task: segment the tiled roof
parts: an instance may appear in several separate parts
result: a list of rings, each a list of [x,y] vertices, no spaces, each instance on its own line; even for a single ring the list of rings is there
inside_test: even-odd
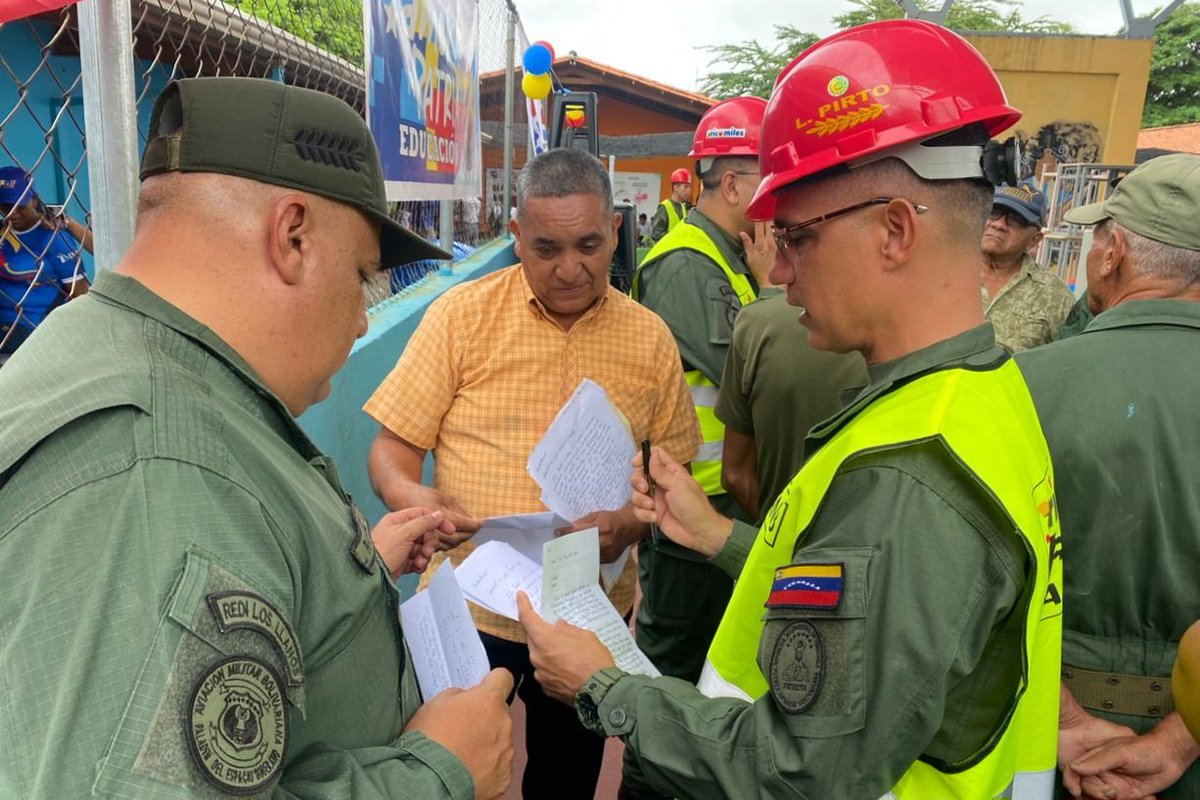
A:
[[[623,83],[627,82],[628,89],[634,93],[657,97],[674,105],[698,107],[701,112],[719,101],[706,95],[681,89],[605,64],[578,55],[557,57],[554,62],[555,72],[565,72],[577,69],[595,74],[599,78],[614,78]],[[493,81],[502,80],[504,74],[503,70],[480,74],[480,81],[485,85]]]
[[[1138,132],[1137,143],[1137,149],[1149,149],[1196,154],[1200,154],[1200,122],[1150,128],[1145,128]]]

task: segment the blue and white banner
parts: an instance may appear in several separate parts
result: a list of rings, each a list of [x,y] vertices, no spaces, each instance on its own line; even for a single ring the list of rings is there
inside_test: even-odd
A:
[[[389,200],[445,200],[480,195],[481,159],[478,85],[478,14],[476,0],[368,0],[364,1],[368,122],[380,151]]]
[[[540,100],[536,100],[526,97],[527,122],[530,139],[530,146],[534,157],[547,151],[549,134],[544,123],[544,110],[547,102]]]

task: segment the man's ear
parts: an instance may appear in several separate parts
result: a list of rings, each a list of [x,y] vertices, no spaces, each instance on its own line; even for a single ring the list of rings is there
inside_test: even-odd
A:
[[[614,242],[619,242],[619,231],[622,224],[622,215],[614,212],[612,222],[612,236]]]
[[[1040,230],[1033,236],[1028,246],[1025,248],[1025,252],[1033,256],[1044,237],[1044,231]]]
[[[1122,270],[1128,254],[1128,243],[1124,233],[1111,226],[1102,240],[1098,236],[1093,239],[1092,249],[1096,250],[1098,241],[1104,241],[1099,247],[1098,259],[1094,276],[1089,272],[1087,292],[1089,307],[1094,314],[1098,314],[1111,307],[1110,302],[1119,295],[1119,283],[1125,274]]]
[[[314,222],[312,203],[309,198],[297,193],[289,193],[278,200],[272,208],[268,220],[268,255],[273,268],[286,285],[298,284],[302,277],[305,260],[311,253]]]
[[[721,193],[728,204],[737,206],[740,194],[737,184],[738,174],[732,170],[727,170],[721,175],[720,182]]]
[[[883,207],[882,224],[884,228],[884,238],[881,253],[888,263],[888,269],[901,267],[911,259],[916,239],[916,228],[918,221],[918,212],[911,202],[900,200],[894,200]]]
[[[523,257],[521,251],[521,239],[519,223],[516,219],[510,219],[508,223],[508,228],[514,237],[514,251],[519,260]]]
[[[1100,274],[1105,277],[1117,278],[1122,276],[1122,272],[1129,254],[1128,240],[1124,231],[1116,228],[1110,228],[1107,243],[1100,266]]]

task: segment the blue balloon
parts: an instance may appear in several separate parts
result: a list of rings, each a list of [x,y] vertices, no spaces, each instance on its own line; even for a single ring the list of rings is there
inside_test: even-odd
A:
[[[548,48],[540,44],[532,44],[525,52],[523,58],[523,65],[525,72],[534,75],[541,75],[547,73],[550,69],[552,65],[552,57]]]

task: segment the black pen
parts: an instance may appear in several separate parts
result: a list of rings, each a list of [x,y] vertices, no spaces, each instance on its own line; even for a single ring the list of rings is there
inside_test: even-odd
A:
[[[648,496],[653,497],[655,485],[650,473],[651,444],[647,438],[641,441],[641,447],[643,463],[643,474],[648,487],[647,492]],[[655,522],[651,522],[651,534],[653,538],[657,539],[659,535],[658,531],[658,527]]]

